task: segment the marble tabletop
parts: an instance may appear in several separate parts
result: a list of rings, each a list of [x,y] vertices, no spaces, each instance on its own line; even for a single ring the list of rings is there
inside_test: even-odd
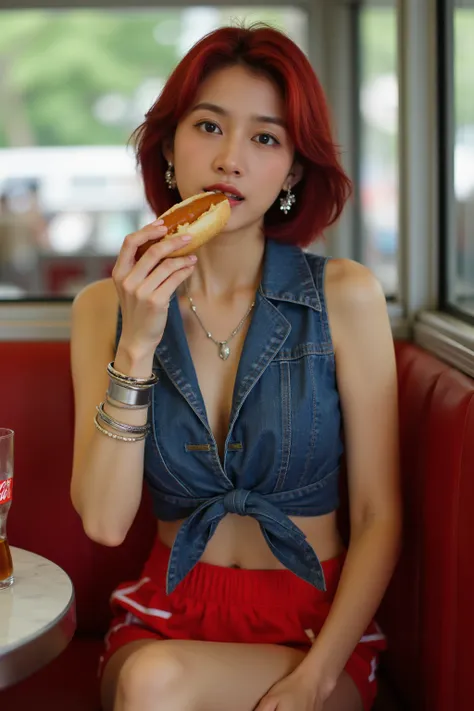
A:
[[[11,587],[0,591],[0,689],[5,688],[28,676],[50,662],[64,650],[73,636],[76,627],[74,589],[70,578],[60,567],[43,557],[28,551],[11,546],[15,580]]]

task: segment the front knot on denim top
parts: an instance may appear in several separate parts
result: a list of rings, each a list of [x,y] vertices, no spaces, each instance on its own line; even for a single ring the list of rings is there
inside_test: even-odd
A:
[[[170,594],[200,559],[209,541],[222,519],[229,513],[255,518],[259,522],[264,538],[275,556],[283,565],[320,590],[326,590],[322,566],[312,547],[308,543],[304,534],[279,507],[269,501],[270,496],[247,490],[237,488],[203,502],[181,526],[172,548],[169,562],[167,580],[167,593]],[[280,494],[281,500],[284,495]]]
[[[243,516],[247,515],[246,504],[251,492],[244,489],[234,489],[226,494],[223,500],[223,504],[226,512]]]

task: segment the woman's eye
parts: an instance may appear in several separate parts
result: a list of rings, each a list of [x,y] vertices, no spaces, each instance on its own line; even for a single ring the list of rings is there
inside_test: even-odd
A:
[[[215,133],[215,129],[216,129],[220,128],[214,122],[208,121],[202,121],[197,124],[197,127],[202,128],[203,128],[206,133]]]
[[[196,127],[205,132],[209,134],[214,134],[221,133],[219,126],[215,122],[209,121],[201,121],[196,124]],[[280,145],[280,141],[270,134],[262,133],[263,134],[258,134],[254,140],[262,145]]]
[[[263,145],[280,145],[279,141],[273,136],[269,134],[259,134],[256,139],[263,139],[257,141]]]

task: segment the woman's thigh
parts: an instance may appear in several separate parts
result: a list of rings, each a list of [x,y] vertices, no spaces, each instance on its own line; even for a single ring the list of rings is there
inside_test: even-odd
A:
[[[120,711],[134,709],[133,699],[137,699],[137,711],[165,711],[176,708],[188,708],[194,711],[253,711],[260,700],[275,683],[289,674],[299,665],[305,655],[301,652],[287,647],[266,644],[220,643],[176,640],[156,641],[147,639],[129,643],[115,653],[108,662],[103,675],[101,691],[102,695],[103,711]],[[362,706],[359,694],[351,678],[344,671],[334,691],[323,711],[361,711]],[[167,707],[168,691],[173,697]],[[162,700],[154,706],[153,700],[158,697]]]

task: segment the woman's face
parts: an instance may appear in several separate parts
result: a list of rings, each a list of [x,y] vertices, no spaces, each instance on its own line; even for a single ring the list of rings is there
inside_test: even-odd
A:
[[[174,163],[179,193],[183,199],[205,190],[217,189],[242,195],[242,201],[231,200],[232,212],[224,233],[263,224],[263,216],[279,195],[281,190],[298,182],[292,174],[294,148],[285,127],[285,114],[283,98],[272,81],[241,66],[234,66],[212,73],[202,85],[190,109],[180,122],[175,133],[173,150],[165,156]]]

